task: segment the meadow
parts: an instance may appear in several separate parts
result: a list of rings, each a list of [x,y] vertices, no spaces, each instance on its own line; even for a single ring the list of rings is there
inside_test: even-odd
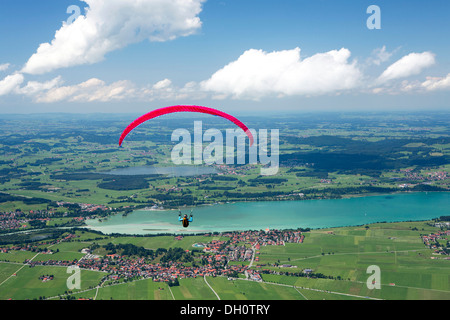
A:
[[[231,279],[224,277],[204,277],[180,279],[179,286],[169,287],[166,283],[154,282],[150,279],[136,280],[97,287],[105,272],[82,270],[82,288],[69,294],[71,298],[88,298],[100,300],[217,300],[215,293],[223,300],[303,300],[328,299],[333,300],[350,299],[423,300],[450,300],[450,260],[428,248],[422,242],[420,236],[440,230],[425,221],[418,222],[379,223],[362,226],[312,230],[305,233],[305,241],[300,244],[288,243],[284,246],[262,246],[258,252],[259,261],[253,263],[252,269],[261,271],[263,282],[250,281],[243,278]],[[57,299],[68,293],[66,281],[69,276],[65,267],[47,266],[30,267],[22,264],[25,258],[31,259],[36,253],[11,250],[10,254],[0,253],[0,299],[38,299],[43,297]],[[81,240],[57,244],[58,252],[51,258],[67,259],[81,256],[81,249],[95,243],[130,243],[152,249],[181,247],[185,250],[192,250],[195,243],[226,238],[198,236],[186,236],[180,241],[168,236],[138,237],[127,236],[98,238],[98,234],[81,231],[76,231]],[[381,273],[381,289],[368,289],[366,282],[369,276],[367,268],[372,265],[380,266]],[[312,269],[314,274],[323,274],[324,278],[307,277],[300,274],[306,269]],[[54,274],[54,281],[40,282],[39,277],[45,274]],[[38,254],[34,261],[47,260],[49,255]],[[270,274],[262,270],[271,270]]]

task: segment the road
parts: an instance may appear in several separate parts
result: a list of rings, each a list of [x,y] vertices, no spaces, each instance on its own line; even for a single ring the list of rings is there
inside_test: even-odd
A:
[[[27,264],[23,264],[20,268],[7,278],[1,283],[0,282],[0,287],[7,281],[11,278],[11,277],[16,276],[17,273],[26,266],[27,266]],[[36,258],[39,254],[38,252],[35,256],[30,259],[30,261],[31,261]]]
[[[205,282],[208,286],[213,292],[216,296],[218,299],[219,300],[221,300],[219,296],[207,281],[206,278],[206,276],[204,276],[204,280]]]

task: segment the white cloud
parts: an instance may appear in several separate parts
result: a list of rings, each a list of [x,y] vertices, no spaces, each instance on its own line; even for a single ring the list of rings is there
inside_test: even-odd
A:
[[[153,85],[153,89],[158,90],[165,89],[169,88],[172,84],[171,80],[167,79],[163,79],[165,80],[162,80]]]
[[[450,73],[445,77],[428,77],[422,82],[416,79],[398,79],[416,74],[425,68],[435,63],[434,56],[431,52],[412,53],[402,58],[387,68],[380,78],[365,76],[356,61],[350,61],[351,52],[344,48],[323,53],[318,53],[301,60],[299,47],[292,50],[276,51],[268,53],[262,50],[248,49],[237,59],[216,72],[207,80],[199,82],[190,81],[183,86],[177,86],[169,79],[164,79],[155,83],[138,87],[128,80],[122,80],[111,83],[95,78],[76,84],[66,85],[60,76],[44,82],[30,81],[21,87],[25,77],[20,73],[12,74],[0,81],[0,95],[13,94],[20,94],[28,96],[36,103],[77,102],[87,103],[92,102],[136,101],[179,101],[209,99],[223,100],[229,98],[258,100],[265,97],[306,96],[330,94],[338,95],[347,91],[374,94],[387,94],[394,95],[412,93],[422,93],[438,90],[450,90]],[[375,64],[384,62],[391,57],[384,47],[373,51],[372,58],[379,58],[371,64]]]
[[[381,47],[383,48],[378,48],[374,50],[373,49],[372,56],[366,60],[370,64],[376,65],[378,66],[385,62],[389,60],[394,53],[395,52],[389,52],[386,50],[386,46]]]
[[[381,75],[377,80],[378,83],[383,83],[395,79],[403,78],[419,74],[426,68],[431,66],[435,64],[435,55],[430,52],[425,52],[421,53],[411,53],[403,57],[388,67]]]
[[[108,85],[103,81],[96,79],[91,79],[86,82],[79,85],[80,90],[69,99],[69,101],[80,102],[89,102],[98,101],[102,102],[117,101],[122,100],[131,95],[134,91],[133,85],[129,81],[125,80],[118,81]]]
[[[49,81],[44,82],[30,81],[27,84],[27,85],[17,90],[17,92],[23,94],[31,96],[38,94],[43,91],[49,90],[61,84],[62,82],[61,77],[59,76]]]
[[[362,75],[355,62],[349,63],[350,51],[346,49],[334,50],[324,53],[318,53],[301,61],[299,47],[292,50],[277,51],[269,53],[259,50],[252,49],[245,52],[235,61],[230,63],[216,73],[209,79],[200,83],[202,89],[216,93],[218,97],[223,98],[230,95],[235,98],[258,99],[270,95],[282,96],[299,95],[309,95],[322,94],[355,88],[360,82]]]
[[[197,99],[202,99],[206,98],[206,94],[202,92],[198,84],[194,81],[186,83],[183,87],[178,87],[173,85],[172,81],[168,79],[164,79],[152,85],[136,90],[135,94],[135,98],[144,101],[167,100],[176,100]]]
[[[6,64],[0,64],[0,71],[4,71],[8,69],[10,65],[9,63],[4,63]]]
[[[179,100],[191,98],[205,98],[205,94],[199,91],[198,83],[194,82],[190,82],[180,88],[173,85],[171,80],[164,79],[152,85],[140,88],[135,86],[131,81],[125,80],[118,81],[108,84],[104,81],[97,78],[93,78],[78,84],[68,85],[64,86],[61,77],[57,77],[49,81],[43,82],[29,81],[24,87],[20,88],[20,82],[14,85],[12,79],[8,79],[10,89],[4,94],[14,91],[14,93],[26,95],[32,98],[34,102],[39,103],[74,102],[80,102],[84,103],[95,102],[108,102],[121,101],[125,99],[129,100],[143,101],[166,100]]]
[[[421,84],[422,88],[423,88],[428,91],[443,90],[450,89],[450,73],[445,77],[427,77],[427,80],[425,81]]]
[[[23,82],[24,81],[24,77],[21,73],[16,73],[11,75],[6,76],[3,80],[0,81],[0,96],[10,94],[8,93],[15,92]]]
[[[84,16],[80,15],[71,25],[64,22],[61,28],[57,31],[51,43],[44,43],[39,46],[36,53],[32,55],[21,72],[32,74],[42,74],[56,69],[79,65],[96,63],[102,60],[107,53],[147,39],[151,41],[163,41],[172,40],[178,37],[191,35],[201,27],[201,22],[198,16],[202,9],[202,3],[206,0],[107,0],[82,0],[89,5]]]
[[[372,93],[377,94],[384,94],[397,95],[401,93],[420,94],[426,93],[426,92],[450,90],[450,72],[447,76],[443,77],[426,77],[426,81],[412,80],[414,81],[405,80],[388,86],[378,87],[371,90]]]
[[[116,101],[123,100],[124,98],[132,96],[135,90],[133,85],[128,81],[124,80],[115,82],[109,85],[108,85],[103,81],[97,78],[93,78],[76,85],[55,87],[36,95],[36,102],[41,103],[51,103],[63,101],[76,102],[94,102],[98,101],[103,102]]]
[[[77,91],[77,87],[75,86],[66,86],[62,87],[54,88],[44,93],[42,93],[36,96],[35,101],[35,102],[42,103],[48,103],[59,102],[67,99],[71,96]]]

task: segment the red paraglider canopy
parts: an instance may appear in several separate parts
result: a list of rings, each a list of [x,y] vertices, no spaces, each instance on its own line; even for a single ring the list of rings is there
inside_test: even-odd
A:
[[[149,120],[166,114],[178,112],[195,112],[209,114],[217,116],[222,117],[232,122],[238,126],[246,133],[249,138],[251,147],[253,145],[254,139],[252,134],[246,125],[236,118],[228,114],[218,110],[206,107],[198,106],[188,106],[180,105],[178,106],[172,106],[158,109],[150,112],[140,117],[132,122],[123,132],[120,138],[119,142],[119,146],[121,146],[124,139],[132,130],[144,122]]]

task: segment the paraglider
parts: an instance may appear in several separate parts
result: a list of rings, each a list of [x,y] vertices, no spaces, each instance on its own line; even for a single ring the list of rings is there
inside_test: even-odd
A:
[[[192,222],[193,222],[193,218],[192,211],[191,212],[189,219],[186,213],[183,218],[182,216],[181,218],[181,211],[179,214],[179,218],[178,220],[182,222],[183,227],[185,228],[189,227],[189,223]]]
[[[161,108],[150,112],[138,118],[128,125],[122,133],[119,142],[119,146],[121,146],[126,136],[134,129],[143,123],[147,121],[166,114],[181,112],[192,112],[208,114],[221,117],[228,120],[232,122],[244,131],[249,138],[250,146],[252,146],[254,142],[254,138],[250,130],[246,125],[236,118],[228,114],[218,110],[206,107],[198,106],[193,106],[179,105],[177,106],[173,106]],[[182,217],[181,211],[179,211],[179,217],[178,221],[183,223],[182,224],[184,228],[189,227],[189,223],[193,221],[192,209],[190,216],[186,214]]]
[[[149,120],[166,114],[180,112],[192,112],[203,113],[218,116],[226,119],[232,122],[242,129],[247,135],[250,141],[250,146],[253,146],[254,139],[252,134],[246,125],[236,118],[228,114],[218,110],[206,107],[200,106],[191,106],[180,105],[176,106],[173,106],[161,108],[150,112],[140,117],[135,120],[125,129],[121,135],[119,142],[119,146],[121,146],[126,136],[135,128],[144,122]]]

